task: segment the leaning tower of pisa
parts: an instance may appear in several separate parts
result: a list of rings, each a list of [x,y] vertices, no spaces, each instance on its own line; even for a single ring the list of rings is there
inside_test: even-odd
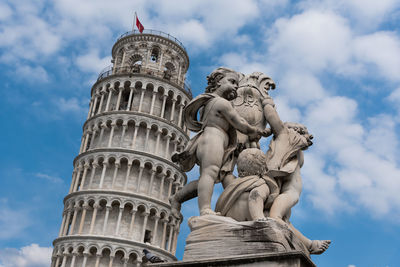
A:
[[[188,132],[182,121],[183,106],[191,99],[190,89],[185,83],[185,77],[189,64],[189,58],[183,45],[175,37],[158,31],[148,30],[142,33],[134,31],[125,33],[117,40],[112,49],[112,65],[101,73],[91,89],[91,98],[88,116],[83,126],[83,133],[79,154],[73,161],[74,168],[70,190],[64,200],[64,210],[59,235],[54,241],[54,250],[52,260],[52,267],[141,266],[142,250],[146,248],[156,255],[169,261],[176,260],[175,253],[180,224],[170,213],[169,197],[186,183],[186,177],[171,160],[172,153],[183,149],[188,141]]]

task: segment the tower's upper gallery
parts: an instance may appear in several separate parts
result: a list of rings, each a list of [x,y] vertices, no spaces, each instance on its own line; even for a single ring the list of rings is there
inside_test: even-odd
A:
[[[131,31],[121,35],[112,48],[112,74],[125,73],[138,73],[152,75],[171,81],[180,86],[184,86],[185,76],[189,66],[189,57],[182,43],[174,37],[168,34],[159,31],[151,30],[146,30],[142,33],[135,31]]]

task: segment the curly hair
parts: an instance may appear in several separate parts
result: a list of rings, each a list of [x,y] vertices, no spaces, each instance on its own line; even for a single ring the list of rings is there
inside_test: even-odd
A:
[[[239,73],[231,69],[223,67],[220,67],[216,69],[209,75],[207,77],[208,84],[205,90],[206,93],[210,93],[214,92],[219,85],[219,81],[225,77],[227,73],[231,73],[236,74],[239,80]]]

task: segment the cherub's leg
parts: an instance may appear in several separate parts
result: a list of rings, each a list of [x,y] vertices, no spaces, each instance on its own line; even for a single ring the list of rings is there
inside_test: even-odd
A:
[[[288,225],[291,230],[295,233],[296,237],[300,239],[304,245],[309,249],[310,254],[321,254],[326,251],[329,247],[331,240],[311,240],[306,237],[299,231],[289,222]]]
[[[198,180],[194,180],[187,184],[180,190],[168,199],[171,205],[171,211],[173,216],[179,219],[181,216],[179,211],[182,203],[194,198],[197,197]]]
[[[220,168],[217,164],[210,164],[212,165],[205,166],[200,168],[201,175],[199,179],[198,186],[198,200],[200,215],[216,214],[211,208],[211,200],[214,186],[216,178],[218,175]]]
[[[297,203],[300,197],[302,186],[301,178],[300,173],[300,168],[301,167],[297,166],[296,170],[285,180],[282,186],[281,193],[274,201],[271,207],[270,212],[270,217],[278,220],[282,222],[285,215],[289,213],[291,208]]]
[[[211,200],[213,192],[215,181],[217,180],[221,167],[224,154],[224,149],[223,142],[216,141],[211,143],[212,144],[206,145],[198,146],[197,153],[197,157],[199,161],[200,169],[200,175],[198,185],[198,200],[200,215],[217,214],[211,210]]]
[[[250,215],[252,220],[260,220],[265,219],[264,212],[263,214],[264,203],[266,199],[270,192],[269,187],[265,184],[262,185],[251,190],[249,194],[248,201],[248,207]]]

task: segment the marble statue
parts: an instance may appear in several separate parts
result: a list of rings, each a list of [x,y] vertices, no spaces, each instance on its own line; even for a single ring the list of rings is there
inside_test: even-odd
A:
[[[190,243],[211,242],[210,233],[213,233],[214,242],[219,243],[224,247],[224,239],[233,232],[251,228],[255,233],[242,237],[247,246],[252,247],[253,242],[256,250],[265,249],[280,250],[281,248],[272,248],[274,243],[286,243],[284,250],[288,251],[295,248],[307,254],[321,254],[329,247],[331,240],[309,240],[290,223],[291,208],[298,202],[302,189],[302,181],[300,170],[304,162],[303,150],[311,146],[313,137],[304,125],[297,123],[282,122],[276,110],[275,105],[268,92],[276,87],[271,78],[260,72],[245,75],[226,68],[218,68],[208,76],[208,85],[205,92],[191,101],[184,110],[186,126],[199,134],[192,138],[184,151],[173,155],[172,160],[181,166],[183,171],[190,171],[196,163],[200,166],[200,178],[188,184],[169,199],[174,216],[178,216],[181,203],[198,196],[200,216],[189,221],[192,231],[188,238],[185,253],[189,258],[204,253]],[[214,183],[222,182],[224,190],[217,202],[215,211],[211,210],[211,199]],[[264,152],[260,150],[260,138],[272,135],[268,150]],[[241,239],[233,234],[230,242],[240,245]],[[213,250],[205,250],[203,257],[213,255]],[[237,163],[238,178],[232,174]],[[263,239],[265,243],[262,247],[256,244]],[[200,120],[197,119],[200,111]],[[262,237],[258,236],[262,232]]]
[[[237,145],[236,131],[246,134],[252,139],[258,138],[264,134],[263,130],[250,125],[247,122],[232,106],[230,101],[236,98],[236,92],[238,85],[239,77],[236,71],[225,68],[218,68],[208,76],[208,85],[205,93],[200,95],[191,101],[185,109],[185,123],[189,130],[199,133],[191,139],[185,150],[181,153],[174,156],[173,161],[179,161],[185,171],[191,170],[197,161],[200,167],[200,176],[198,182],[198,199],[200,215],[215,214],[211,207],[211,200],[214,184],[220,181],[220,172],[232,169],[232,157]],[[197,120],[197,112],[202,108],[200,121]]]

